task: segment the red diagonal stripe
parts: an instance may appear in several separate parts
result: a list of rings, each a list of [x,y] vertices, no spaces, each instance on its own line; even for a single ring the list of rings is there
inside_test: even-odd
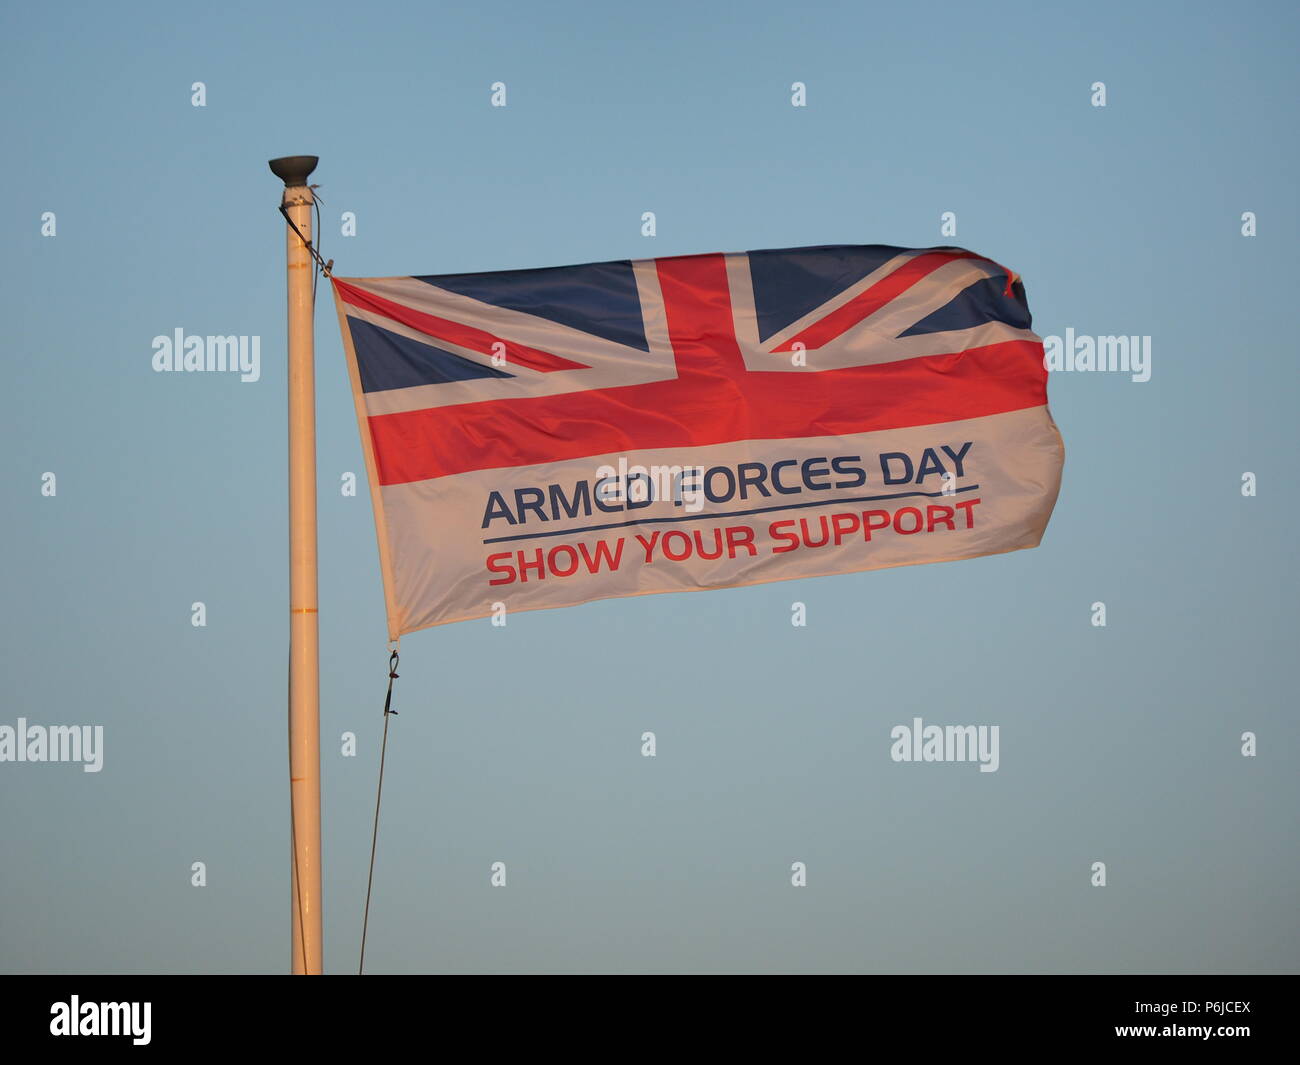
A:
[[[844,305],[812,325],[774,350],[778,352],[792,351],[794,343],[802,343],[807,350],[819,348],[843,334],[946,263],[967,258],[980,258],[970,252],[929,252],[915,257]]]
[[[493,345],[499,343],[506,345],[506,360],[544,373],[562,370],[589,368],[584,364],[509,341],[473,327],[419,311],[379,296],[336,279],[331,279],[345,302],[352,306],[378,313],[436,339],[443,340],[488,355],[494,354]]]

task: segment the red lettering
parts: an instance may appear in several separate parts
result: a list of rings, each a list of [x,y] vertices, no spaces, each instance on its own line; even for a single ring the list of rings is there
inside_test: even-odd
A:
[[[683,561],[691,556],[691,540],[685,533],[679,530],[672,530],[664,534],[662,544],[663,553],[671,561]],[[682,546],[676,553],[669,543],[673,537],[679,537]]]
[[[551,550],[548,556],[548,565],[552,575],[564,577],[571,575],[577,571],[579,564],[577,552],[570,545],[559,545]],[[569,560],[568,568],[562,570],[557,562],[557,557],[562,552],[567,552]]]
[[[538,580],[545,578],[545,567],[542,548],[535,548],[535,559],[531,562],[526,559],[523,551],[518,552],[520,579],[523,583],[528,581],[527,571],[536,568]]]
[[[640,534],[636,534],[636,538],[642,546],[645,552],[645,562],[648,564],[653,561],[652,556],[654,546],[660,535],[658,531],[654,531],[651,535],[649,542]]]
[[[753,543],[754,531],[751,527],[743,526],[739,527],[727,527],[726,531],[727,537],[728,557],[735,559],[737,548],[742,547],[747,549],[750,556],[757,556],[757,550]]]
[[[586,544],[580,543],[578,548],[589,571],[594,574],[599,571],[602,561],[612,571],[619,569],[624,540],[621,536],[616,543],[616,548],[611,552],[609,544],[603,540],[596,542],[594,559]]]
[[[701,531],[696,530],[694,534],[696,549],[699,557],[708,560],[717,559],[721,557],[723,549],[722,535],[721,531],[715,527],[712,531],[714,539],[714,552],[710,554],[705,551]]]
[[[769,524],[769,535],[773,540],[789,541],[788,546],[773,546],[772,553],[784,553],[797,549],[799,542],[798,537],[793,533],[784,531],[784,527],[794,526],[793,520],[781,520]]]
[[[800,527],[805,545],[812,548],[824,546],[829,542],[830,534],[825,515],[819,517],[821,532],[821,539],[814,543],[809,527],[807,518],[800,518]]]
[[[496,585],[512,583],[516,580],[515,569],[508,564],[502,565],[498,564],[498,560],[507,559],[511,557],[512,552],[503,552],[489,556],[486,562],[489,572],[503,574],[504,576],[489,581],[489,585]]]
[[[924,518],[921,511],[914,507],[902,507],[894,514],[893,525],[894,529],[901,534],[908,535],[919,532],[924,524]],[[900,522],[904,514],[910,514],[915,516],[916,522],[915,526],[909,529],[903,527]]]
[[[835,546],[840,546],[845,536],[857,530],[860,524],[858,516],[850,513],[833,515],[831,520],[834,533]]]
[[[982,501],[978,498],[962,501],[956,504],[956,509],[965,511],[966,517],[966,528],[969,529],[973,527],[973,507]]]
[[[954,530],[954,512],[951,507],[939,505],[927,505],[927,531],[932,532],[938,525],[943,524],[948,530]]]
[[[864,539],[869,542],[872,538],[872,532],[888,527],[891,523],[891,514],[885,510],[872,510],[863,512],[862,518],[863,522]],[[873,515],[881,519],[877,522],[872,521]]]

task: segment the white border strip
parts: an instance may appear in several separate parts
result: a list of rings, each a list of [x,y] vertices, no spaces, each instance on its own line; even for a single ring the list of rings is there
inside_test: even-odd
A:
[[[402,632],[401,619],[398,612],[385,511],[377,477],[377,468],[373,452],[373,442],[369,427],[364,395],[361,388],[357,359],[347,321],[346,307],[331,279],[331,290],[334,297],[347,364],[349,377],[365,461],[376,528],[379,555],[384,591],[389,642],[399,643]]]

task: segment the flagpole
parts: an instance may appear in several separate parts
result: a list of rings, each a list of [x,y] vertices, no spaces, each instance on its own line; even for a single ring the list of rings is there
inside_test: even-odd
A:
[[[269,161],[270,169],[285,182],[282,207],[292,225],[287,226],[289,486],[290,588],[289,739],[292,862],[291,871],[292,971],[296,974],[321,974],[322,956],[317,539],[313,315],[313,262],[305,241],[311,241],[313,193],[306,183],[318,160],[313,156],[292,156]]]

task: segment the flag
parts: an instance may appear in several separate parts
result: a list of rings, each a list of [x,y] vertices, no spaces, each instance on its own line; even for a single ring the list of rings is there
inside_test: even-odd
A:
[[[1043,343],[1033,332],[1022,282],[999,264],[961,249],[825,246],[437,276],[332,279],[374,506],[390,637],[443,623],[639,594],[712,589],[994,554],[1038,546],[1057,497],[1064,449],[1047,404]]]

